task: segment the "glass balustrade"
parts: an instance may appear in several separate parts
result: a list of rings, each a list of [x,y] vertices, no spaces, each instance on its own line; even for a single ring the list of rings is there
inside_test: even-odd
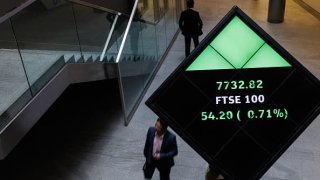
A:
[[[150,81],[153,74],[162,57],[172,41],[178,29],[177,22],[177,17],[181,11],[176,12],[185,8],[181,7],[176,9],[176,5],[183,5],[183,3],[176,3],[177,0],[167,0],[153,1],[139,0],[135,15],[128,34],[125,38],[126,41],[119,62],[119,71],[121,88],[125,114],[125,124],[128,124],[135,110],[147,87],[148,82]]]
[[[77,33],[75,29],[74,17],[71,4],[67,3],[53,9],[46,9],[38,0],[35,3],[21,11],[12,18],[12,24],[16,37],[17,42],[19,46],[22,59],[29,82],[31,86],[32,93],[35,95],[52,77],[64,64],[71,56],[80,57],[81,55],[78,43]],[[49,74],[46,72],[52,72]]]
[[[158,3],[152,0],[139,0],[136,12],[127,35],[124,33],[129,23],[129,16],[110,13],[92,8],[66,2],[53,7],[46,7],[38,0],[6,21],[0,24],[0,129],[4,128],[10,121],[47,83],[66,63],[93,63],[98,60],[102,60],[107,63],[114,63],[119,53],[120,45],[125,37],[125,42],[118,66],[123,98],[127,124],[153,75],[156,68],[178,29],[177,22],[177,16],[183,8],[182,0],[162,0]],[[109,43],[106,47],[107,40],[110,35]],[[114,24],[114,31],[110,32]]]
[[[98,59],[101,53],[110,30],[110,26],[113,22],[107,19],[110,13],[99,11],[92,8],[76,5],[69,3],[62,3],[58,6],[49,8],[43,5],[40,1],[36,1],[31,5],[24,9],[8,20],[0,24],[0,126],[0,130],[4,128],[13,118],[47,83],[67,62],[75,63],[90,60],[94,61]],[[116,44],[117,39],[114,37],[110,44],[110,47]],[[113,57],[117,52],[117,48],[112,48]],[[107,50],[111,51],[111,48]]]
[[[10,19],[0,24],[0,87],[0,129],[4,128],[7,124],[19,111],[32,97],[29,87],[27,79],[19,51],[12,29]]]
[[[73,6],[74,8],[75,18],[77,29],[79,36],[79,42],[85,63],[89,60],[94,61],[100,59],[101,54],[103,50],[108,36],[112,25],[114,20],[115,15],[104,11],[79,5],[74,4]],[[111,45],[116,44],[116,38],[112,38],[109,43],[109,47],[105,50],[110,53],[117,54],[118,49]],[[111,51],[110,47],[113,47]]]

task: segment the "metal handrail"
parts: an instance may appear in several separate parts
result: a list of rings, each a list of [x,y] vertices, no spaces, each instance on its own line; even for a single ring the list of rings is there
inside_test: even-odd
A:
[[[133,20],[134,14],[135,14],[138,2],[138,0],[136,0],[133,7],[130,17],[129,21],[126,28],[123,38],[121,43],[117,57],[115,62],[118,63],[119,63],[120,57],[121,57],[125,42],[128,35],[129,29],[130,31],[131,24]]]
[[[0,24],[13,16],[19,12],[23,9],[30,5],[37,0],[27,0],[26,2],[22,3],[22,4],[11,11],[0,17]]]
[[[104,48],[101,54],[100,59],[99,61],[103,61],[107,48],[108,47],[113,33],[115,28],[115,24],[117,23],[118,18],[121,14],[122,13],[117,13],[112,25],[111,29],[108,35]]]

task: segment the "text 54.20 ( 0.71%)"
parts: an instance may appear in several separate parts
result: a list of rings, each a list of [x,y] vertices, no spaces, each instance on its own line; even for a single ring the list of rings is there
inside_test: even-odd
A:
[[[288,112],[286,108],[275,108],[273,109],[257,109],[255,110],[251,109],[247,110],[229,111],[220,111],[216,112],[208,111],[202,111],[201,114],[201,120],[204,121],[210,120],[215,121],[225,121],[236,120],[240,122],[241,122],[243,117],[247,120],[257,120],[262,119],[260,120],[266,119],[264,120],[273,119],[279,119],[286,120],[288,117]],[[243,115],[241,114],[244,113]]]

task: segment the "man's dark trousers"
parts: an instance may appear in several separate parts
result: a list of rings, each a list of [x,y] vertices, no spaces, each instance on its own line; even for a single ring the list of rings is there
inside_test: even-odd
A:
[[[154,161],[150,164],[144,167],[146,168],[144,170],[145,174],[145,178],[147,179],[151,179],[154,173],[156,167],[159,170],[160,174],[160,180],[170,180],[170,175],[171,167],[165,166],[161,166],[159,162],[155,160],[156,161]]]
[[[188,34],[183,36],[185,36],[185,53],[186,57],[190,55],[191,37],[193,39],[194,43],[194,47],[196,48],[199,44],[199,36],[197,35],[190,35]]]

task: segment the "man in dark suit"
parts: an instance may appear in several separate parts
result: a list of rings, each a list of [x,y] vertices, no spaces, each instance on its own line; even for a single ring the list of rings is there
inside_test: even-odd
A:
[[[166,124],[158,118],[155,124],[155,127],[150,127],[148,130],[147,137],[145,142],[144,151],[144,155],[147,159],[143,168],[144,174],[146,179],[151,179],[156,168],[160,171],[160,180],[170,180],[170,174],[171,168],[174,164],[174,158],[178,153],[176,138],[176,136],[169,131]]]
[[[199,14],[200,13],[192,9],[194,6],[194,1],[192,0],[187,0],[187,5],[188,9],[182,12],[181,13],[179,21],[179,26],[181,31],[185,38],[185,52],[186,58],[190,53],[191,38],[193,39],[194,45],[196,48],[199,44],[199,35],[202,35],[202,28],[203,24]]]

